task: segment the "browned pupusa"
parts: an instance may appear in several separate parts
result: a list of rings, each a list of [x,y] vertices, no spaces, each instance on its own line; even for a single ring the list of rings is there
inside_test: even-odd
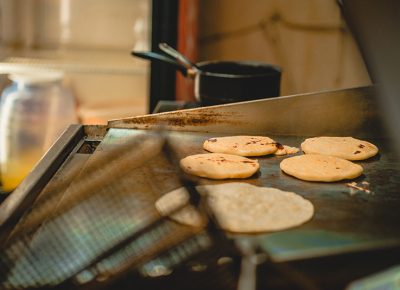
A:
[[[356,178],[362,174],[363,170],[361,166],[350,161],[332,156],[316,154],[307,154],[303,155],[297,156],[284,159],[280,164],[281,170],[288,174],[300,179],[308,181],[314,181],[331,182]]]
[[[379,149],[373,144],[369,142],[353,138],[354,137],[315,137],[306,139],[301,145],[302,150],[307,154],[320,154],[333,156],[345,159],[354,161],[367,159],[377,154]]]
[[[205,141],[203,145],[203,148],[208,151],[216,153],[221,153],[237,155],[242,156],[261,156],[275,153],[278,149],[277,143],[272,139],[268,137],[260,136],[229,136],[225,137],[221,137],[211,138]]]
[[[215,153],[208,153],[204,154],[197,154],[188,156],[180,161],[180,166],[186,173],[202,177],[214,179],[243,178],[249,177],[259,170],[259,165],[258,161],[239,156],[227,154]]]

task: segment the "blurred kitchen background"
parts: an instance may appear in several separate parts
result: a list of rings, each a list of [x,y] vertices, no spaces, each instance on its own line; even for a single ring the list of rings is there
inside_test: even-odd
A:
[[[107,119],[146,113],[148,69],[148,65],[129,56],[131,48],[146,50],[149,46],[149,25],[151,0],[118,0],[114,1],[100,0],[0,0],[1,32],[1,58],[0,69],[2,73],[47,68],[64,70],[65,80],[72,91],[77,101],[77,112],[82,123],[105,123]],[[3,85],[7,82],[4,74],[2,80]]]
[[[158,43],[165,42],[176,48],[195,62],[207,60],[249,60],[265,62],[280,66],[282,70],[281,95],[286,95],[361,86],[371,84],[367,72],[354,41],[343,20],[336,0],[186,0],[0,0],[0,91],[11,84],[7,75],[13,73],[28,73],[36,75],[46,70],[55,70],[63,72],[63,84],[75,101],[76,121],[85,124],[106,124],[107,120],[152,113],[160,100],[177,101],[185,103],[194,101],[192,80],[185,79],[171,68],[163,64],[150,64],[146,61],[130,56],[131,50],[143,51],[158,50]],[[3,166],[13,145],[4,138],[0,147],[1,171],[7,171],[7,167]]]
[[[158,17],[161,27],[167,20],[171,28],[176,27],[176,31],[171,31],[173,45],[177,47],[194,61],[211,60],[256,60],[279,65],[283,68],[281,94],[285,95],[365,85],[370,81],[353,39],[341,16],[336,0],[270,0],[266,1],[250,0],[160,0],[0,0],[0,67],[2,89],[8,82],[6,73],[38,68],[56,68],[65,71],[65,80],[77,101],[77,113],[81,122],[88,124],[105,124],[108,119],[139,115],[149,113],[157,101],[157,95],[150,109],[150,66],[148,62],[131,57],[129,53],[132,49],[145,51],[152,48],[152,23],[157,23],[157,19],[151,19],[154,15]],[[159,99],[194,100],[190,81],[177,76],[177,90],[159,93]],[[158,14],[167,9],[171,10],[167,16]]]

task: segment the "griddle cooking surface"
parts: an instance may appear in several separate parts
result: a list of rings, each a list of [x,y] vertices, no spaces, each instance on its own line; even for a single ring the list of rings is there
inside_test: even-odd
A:
[[[260,164],[260,172],[254,176],[240,181],[259,186],[274,187],[288,191],[293,191],[311,201],[315,207],[315,214],[311,221],[299,227],[284,231],[252,236],[260,241],[261,248],[267,252],[274,261],[284,261],[376,248],[400,245],[400,232],[397,225],[400,220],[400,197],[398,193],[400,186],[400,172],[395,154],[386,144],[387,140],[379,139],[369,140],[380,148],[380,154],[366,161],[356,162],[364,167],[364,174],[355,180],[329,183],[302,181],[287,175],[280,170],[279,163],[284,159],[291,156],[277,156],[257,157]],[[180,158],[193,154],[203,153],[202,144],[207,138],[222,136],[222,134],[183,132],[170,132],[171,143]],[[145,132],[141,130],[117,129],[110,129],[107,136],[103,141],[102,146],[107,146],[108,141]],[[283,144],[299,147],[305,136],[268,136]],[[358,183],[368,182],[371,193],[351,189],[345,184],[353,181]],[[190,177],[200,184],[214,184],[238,181],[233,180],[216,181],[204,178]],[[158,170],[169,170],[166,168]]]

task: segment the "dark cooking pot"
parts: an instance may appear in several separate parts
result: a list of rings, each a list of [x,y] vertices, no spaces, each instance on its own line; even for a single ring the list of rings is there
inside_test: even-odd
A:
[[[243,101],[273,97],[279,96],[280,92],[280,84],[281,72],[279,67],[255,62],[219,61],[211,61],[197,64],[199,68],[200,72],[195,74],[195,95],[200,101],[206,105],[210,105]]]
[[[211,61],[198,63],[189,68],[176,60],[161,54],[152,52],[132,52],[132,55],[139,57],[156,61],[165,62],[172,65],[185,76],[194,78],[195,84],[195,89],[194,96],[204,105],[212,105],[259,99],[279,96],[280,92],[280,85],[281,71],[279,67],[267,64],[257,62],[237,61]]]

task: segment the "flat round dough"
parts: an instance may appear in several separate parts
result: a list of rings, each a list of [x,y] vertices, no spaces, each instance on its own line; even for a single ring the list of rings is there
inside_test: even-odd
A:
[[[288,192],[273,188],[259,187],[245,183],[234,182],[215,185],[205,185],[196,187],[203,196],[208,195],[208,204],[215,215],[221,228],[227,231],[238,233],[254,233],[276,231],[287,229],[300,225],[311,219],[314,213],[314,208],[311,202],[292,192]],[[183,216],[172,215],[171,218],[181,223],[189,225],[196,225],[197,221],[193,219],[196,215],[200,216],[196,209],[191,208],[192,213],[184,218]],[[167,195],[171,199],[177,199],[168,193],[161,198],[165,198]],[[188,194],[184,188],[179,188],[180,192],[186,192],[188,199]]]
[[[292,192],[283,191],[275,188],[260,187],[245,183],[226,183],[224,184],[198,186],[199,192],[207,192],[209,206],[215,214],[221,228],[227,231],[239,233],[252,233],[274,231],[282,230],[294,227],[304,223],[312,218],[314,212],[314,208],[311,202]]]
[[[227,137],[223,137],[211,138],[205,141],[203,145],[203,148],[208,151],[216,153],[223,153],[236,155],[243,156],[259,156],[271,154],[277,151],[277,143],[272,139],[268,137],[260,136],[231,136]]]
[[[347,179],[352,179],[362,175],[363,169],[361,166],[350,161],[332,156],[315,154],[305,154],[284,159],[280,164],[280,168],[286,173],[300,179],[308,181],[313,181],[332,182]]]
[[[205,220],[195,208],[195,207],[189,204],[189,194],[184,187],[180,187],[162,196],[156,201],[155,206],[159,213],[163,216],[170,216],[170,218],[182,224],[196,227],[200,227],[205,224]],[[181,209],[175,210],[181,207]]]
[[[259,165],[258,161],[235,155],[215,153],[208,153],[204,154],[197,154],[188,156],[180,161],[180,166],[186,173],[202,177],[214,179],[241,178],[246,178],[252,176],[259,169]]]
[[[378,153],[378,148],[373,144],[366,141],[361,140],[350,137],[315,137],[306,139],[301,145],[302,150],[307,154],[319,154],[335,156],[341,158],[349,160],[362,160],[370,158]]]

